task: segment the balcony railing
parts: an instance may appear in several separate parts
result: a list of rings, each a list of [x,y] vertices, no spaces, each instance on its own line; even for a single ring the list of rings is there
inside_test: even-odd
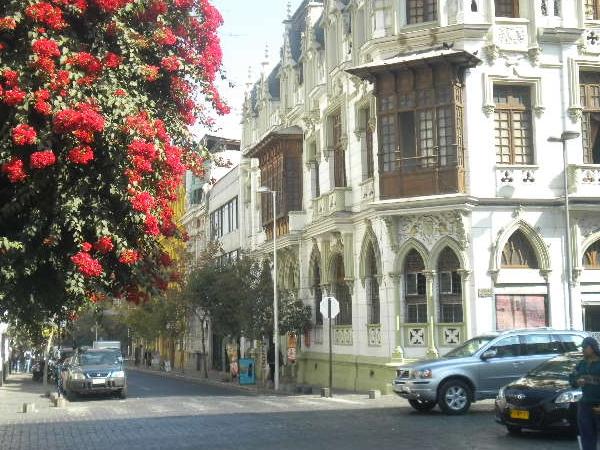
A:
[[[436,153],[430,155],[402,158],[397,158],[395,169],[391,171],[380,173],[380,198],[385,199],[445,194],[465,191],[465,178],[461,152],[453,154],[440,155],[435,147]]]
[[[570,165],[568,174],[569,176],[569,192],[574,195],[585,197],[600,197],[600,165],[590,164],[583,165]]]
[[[335,188],[330,192],[313,199],[313,220],[317,220],[319,218],[325,217],[335,213],[349,210],[351,203],[350,197],[351,189],[346,187],[341,188]]]

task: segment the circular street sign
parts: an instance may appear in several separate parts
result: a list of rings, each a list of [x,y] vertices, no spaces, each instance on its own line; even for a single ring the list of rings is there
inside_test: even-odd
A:
[[[335,297],[330,296],[328,297],[324,297],[320,303],[320,307],[319,308],[323,318],[329,319],[328,313],[329,311],[328,303],[331,302],[331,319],[334,319],[338,315],[340,311],[339,307],[339,303]]]

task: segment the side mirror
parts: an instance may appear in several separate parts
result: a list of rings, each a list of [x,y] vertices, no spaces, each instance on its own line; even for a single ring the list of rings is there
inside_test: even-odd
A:
[[[493,349],[491,349],[486,351],[481,355],[481,359],[483,360],[486,360],[494,358],[497,356],[497,350]]]

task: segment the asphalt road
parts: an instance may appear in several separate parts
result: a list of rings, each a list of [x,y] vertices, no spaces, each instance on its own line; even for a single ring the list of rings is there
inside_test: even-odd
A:
[[[369,401],[364,395],[345,395],[323,400],[317,396],[263,396],[218,386],[196,384],[174,379],[167,379],[154,375],[129,372],[129,398],[125,400],[113,398],[81,398],[64,408],[51,408],[42,403],[37,413],[23,414],[0,407],[0,449],[5,450],[43,449],[48,450],[78,449],[87,450],[151,450],[189,450],[330,449],[350,450],[357,449],[528,449],[577,449],[577,442],[572,438],[555,434],[527,433],[520,437],[509,436],[493,419],[492,408],[489,402],[475,405],[468,415],[451,418],[435,411],[425,415],[414,412],[403,400],[391,396]],[[18,395],[27,389],[25,385],[7,395]]]

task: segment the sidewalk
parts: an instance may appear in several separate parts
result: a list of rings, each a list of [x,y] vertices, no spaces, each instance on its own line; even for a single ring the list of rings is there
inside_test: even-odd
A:
[[[44,395],[47,390],[52,392],[55,387],[51,384],[45,387],[41,382],[33,382],[31,374],[21,373],[13,373],[8,376],[6,381],[0,389],[0,419],[5,419],[16,414],[22,414],[23,403],[34,403],[37,411],[50,408],[52,407],[50,400]]]

